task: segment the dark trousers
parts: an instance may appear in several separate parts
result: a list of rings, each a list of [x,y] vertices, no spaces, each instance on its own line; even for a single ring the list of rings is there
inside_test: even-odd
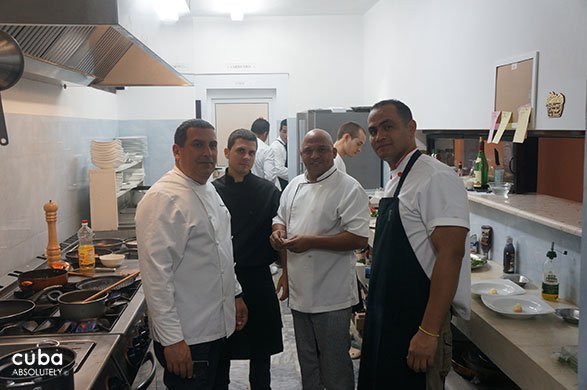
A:
[[[225,338],[217,340],[189,346],[191,353],[194,367],[192,379],[183,378],[168,371],[166,361],[164,354],[164,348],[159,342],[154,342],[154,350],[158,361],[165,368],[163,382],[168,389],[179,390],[187,389],[208,390],[216,390],[221,388],[217,386],[217,378],[219,374],[218,370],[220,359],[224,352],[223,349],[225,342]]]
[[[270,356],[263,356],[250,359],[249,364],[249,381],[251,390],[271,390],[270,384],[271,380],[270,371]],[[218,370],[218,380],[220,385],[217,389],[228,390],[230,381],[230,369],[231,361],[227,358],[223,358],[220,362]]]

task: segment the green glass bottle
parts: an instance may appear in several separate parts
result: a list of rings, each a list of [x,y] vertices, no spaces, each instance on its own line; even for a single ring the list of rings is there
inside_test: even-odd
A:
[[[474,175],[475,179],[473,185],[476,190],[484,190],[488,188],[488,163],[485,155],[484,148],[484,142],[482,137],[480,137],[479,142],[479,148],[477,157],[474,164]]]

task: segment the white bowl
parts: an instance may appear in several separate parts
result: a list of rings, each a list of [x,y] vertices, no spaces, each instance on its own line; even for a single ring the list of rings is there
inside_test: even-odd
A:
[[[111,253],[113,254],[109,254],[105,255],[99,257],[100,262],[106,267],[110,268],[114,268],[118,266],[122,263],[125,258],[124,254]]]

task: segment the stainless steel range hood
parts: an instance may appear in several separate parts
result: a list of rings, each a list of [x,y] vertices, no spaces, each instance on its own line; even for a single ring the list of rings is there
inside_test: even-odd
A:
[[[144,44],[141,40],[155,35],[159,22],[152,3],[156,0],[0,0],[0,29],[10,34],[20,45],[25,56],[25,65],[24,76],[44,81],[59,80],[97,87],[152,86],[184,86],[192,84]]]

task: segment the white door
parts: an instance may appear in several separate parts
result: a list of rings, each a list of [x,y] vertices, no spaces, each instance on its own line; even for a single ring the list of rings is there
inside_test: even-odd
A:
[[[218,166],[227,166],[227,161],[222,150],[227,146],[228,137],[234,130],[242,128],[250,130],[253,121],[259,118],[269,119],[269,102],[239,102],[239,100],[235,102],[231,102],[219,100],[214,100],[214,121],[217,132],[218,146]],[[245,101],[249,99],[241,99],[240,100]]]

